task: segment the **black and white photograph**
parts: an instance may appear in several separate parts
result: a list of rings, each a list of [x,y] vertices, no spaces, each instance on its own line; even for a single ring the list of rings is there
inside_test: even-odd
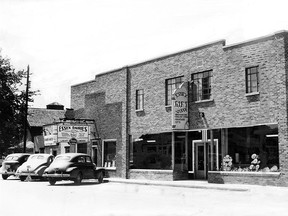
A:
[[[0,0],[0,216],[176,216],[288,216],[288,4],[285,0],[73,0]]]

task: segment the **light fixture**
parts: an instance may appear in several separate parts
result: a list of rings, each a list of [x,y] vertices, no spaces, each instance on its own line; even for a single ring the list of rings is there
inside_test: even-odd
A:
[[[278,137],[278,134],[267,134],[266,136],[267,138],[272,137]]]
[[[147,140],[148,143],[155,143],[157,141],[155,140]]]

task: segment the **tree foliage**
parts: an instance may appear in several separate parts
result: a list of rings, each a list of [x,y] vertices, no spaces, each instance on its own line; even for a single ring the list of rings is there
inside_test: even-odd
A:
[[[26,92],[25,83],[27,75],[27,71],[21,70],[17,72],[10,63],[10,60],[2,57],[0,52],[0,154],[7,151],[8,147],[13,147],[19,144],[23,140],[25,117],[25,98]],[[33,102],[33,97],[36,93],[36,91],[29,91],[28,97],[30,102]]]

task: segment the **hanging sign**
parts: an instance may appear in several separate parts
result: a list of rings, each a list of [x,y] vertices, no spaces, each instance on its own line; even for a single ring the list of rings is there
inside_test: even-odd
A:
[[[172,129],[189,129],[188,116],[188,84],[189,83],[185,82],[181,84],[178,89],[175,90],[172,96]]]

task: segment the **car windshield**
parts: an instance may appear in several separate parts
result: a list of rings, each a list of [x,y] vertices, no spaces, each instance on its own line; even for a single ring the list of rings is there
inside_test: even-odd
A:
[[[16,160],[20,157],[18,156],[7,156],[5,160],[7,161],[11,161]]]
[[[71,157],[69,156],[57,156],[55,159],[55,161],[65,160],[66,161],[70,160]]]
[[[29,160],[43,160],[45,157],[42,155],[33,155],[29,157]]]

